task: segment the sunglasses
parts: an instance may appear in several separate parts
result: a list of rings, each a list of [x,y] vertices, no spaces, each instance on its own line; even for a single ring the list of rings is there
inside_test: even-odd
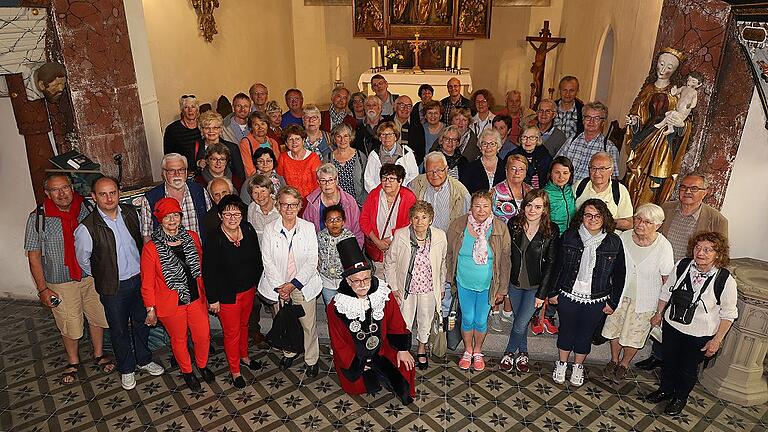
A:
[[[189,95],[183,95],[180,97],[181,99],[194,98],[196,99],[196,96],[191,94]]]

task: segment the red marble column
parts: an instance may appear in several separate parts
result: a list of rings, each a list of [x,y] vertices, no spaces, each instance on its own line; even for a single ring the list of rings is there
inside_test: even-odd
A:
[[[117,170],[112,157],[120,152],[123,156],[124,175],[122,184],[126,187],[143,185],[151,182],[151,170],[134,66],[132,58],[123,0],[53,0],[51,14],[53,18],[61,49],[61,54],[68,73],[68,84],[71,95],[75,127],[79,136],[79,150],[102,165],[103,172],[117,176]]]
[[[740,51],[735,31],[729,24],[732,17],[730,7],[726,2],[718,0],[664,0],[657,37],[655,52],[668,46],[686,53],[687,60],[680,68],[682,78],[690,71],[698,71],[704,75],[704,83],[699,92],[697,106],[693,111],[694,130],[682,167],[682,172],[696,170],[709,174],[712,180],[712,187],[706,202],[718,208],[722,205],[745,121],[754,87],[748,68],[748,64]]]

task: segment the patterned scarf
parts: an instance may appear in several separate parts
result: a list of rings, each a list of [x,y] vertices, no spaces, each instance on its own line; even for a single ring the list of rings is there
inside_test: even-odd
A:
[[[488,229],[491,227],[493,220],[493,216],[489,216],[485,221],[481,222],[476,221],[472,214],[468,213],[468,221],[474,231],[477,235],[477,238],[473,246],[473,259],[475,264],[482,265],[486,264],[488,261],[488,242],[486,237]]]
[[[348,111],[343,110],[338,112],[332,105],[329,109],[330,121],[331,125],[331,129],[337,125],[343,123]]]
[[[461,153],[455,150],[453,155],[448,155],[443,152],[444,157],[445,156],[448,166],[449,169],[452,169],[456,167],[460,161],[462,157]]]
[[[189,282],[184,268],[188,268],[190,273],[193,278],[198,278],[201,274],[201,270],[198,252],[193,239],[189,233],[180,225],[176,236],[169,236],[160,226],[152,232],[151,238],[156,247],[158,254],[164,279],[169,289],[177,291],[181,304],[189,304],[191,300],[191,295],[189,289]],[[181,261],[168,244],[180,241],[184,254],[185,262]]]

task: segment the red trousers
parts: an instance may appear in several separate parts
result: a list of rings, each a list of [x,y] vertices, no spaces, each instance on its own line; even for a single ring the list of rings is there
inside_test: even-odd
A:
[[[251,288],[246,291],[237,294],[235,304],[220,304],[220,308],[219,317],[222,327],[224,339],[224,349],[231,374],[240,374],[240,359],[248,357],[248,340],[249,320],[253,307],[255,292],[255,288]]]
[[[170,337],[172,351],[182,373],[192,373],[192,365],[187,342],[188,334],[188,329],[191,334],[194,348],[195,362],[198,368],[203,368],[207,366],[210,341],[210,329],[206,303],[199,299],[187,305],[180,305],[174,315],[159,318]]]

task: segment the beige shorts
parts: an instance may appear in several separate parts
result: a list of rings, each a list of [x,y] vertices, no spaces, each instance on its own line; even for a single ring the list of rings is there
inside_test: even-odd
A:
[[[89,324],[97,327],[108,328],[108,324],[105,315],[104,309],[99,296],[95,289],[93,277],[85,277],[80,281],[75,281],[59,284],[48,283],[47,287],[56,292],[62,301],[58,307],[52,308],[54,318],[62,336],[72,339],[79,339],[83,336],[84,315]],[[47,295],[52,294],[48,291]]]
[[[602,332],[602,336],[608,339],[614,339],[619,338],[619,344],[622,346],[641,349],[645,344],[651,328],[650,320],[655,311],[640,313],[635,313],[635,307],[634,300],[630,298],[624,297],[619,308],[606,318],[605,324]]]

